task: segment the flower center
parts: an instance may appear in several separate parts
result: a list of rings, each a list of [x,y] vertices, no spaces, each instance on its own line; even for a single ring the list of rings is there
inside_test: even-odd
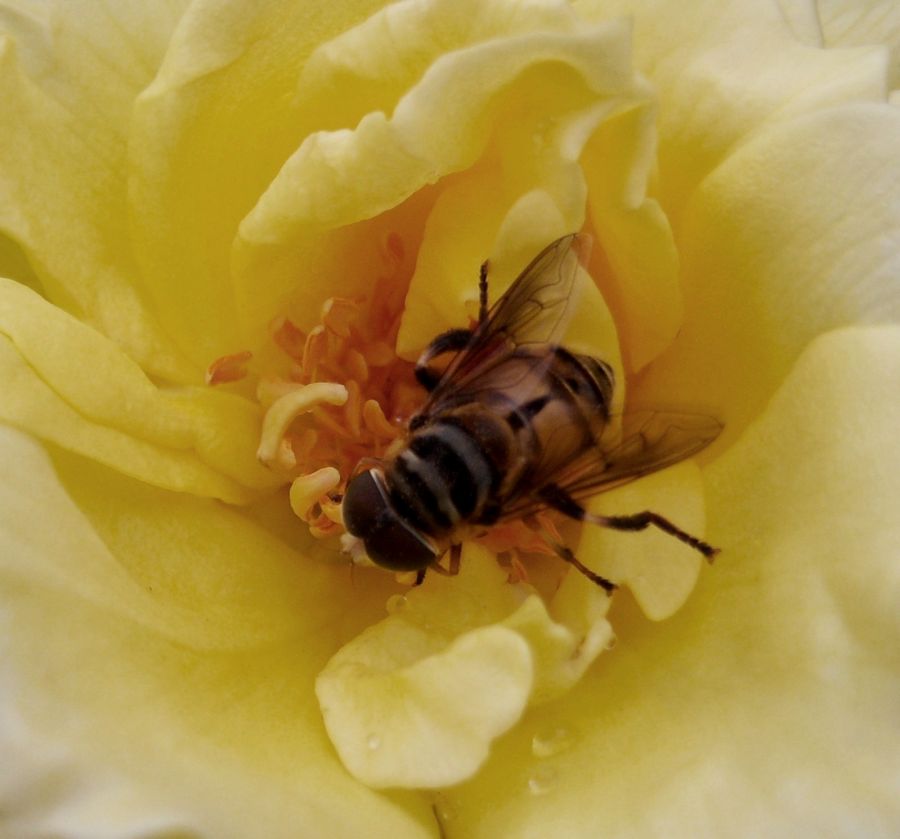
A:
[[[384,457],[392,443],[402,437],[408,421],[425,397],[415,379],[413,364],[398,357],[395,349],[409,277],[402,277],[403,241],[394,233],[385,241],[383,270],[373,284],[371,294],[364,298],[331,297],[321,306],[320,322],[306,333],[287,318],[280,319],[271,330],[272,338],[287,366],[286,374],[261,378],[256,392],[265,412],[258,455],[261,461],[291,481],[291,507],[315,536],[323,538],[343,534],[339,500],[359,463]]]
[[[345,533],[340,504],[348,483],[358,469],[395,455],[406,438],[408,422],[425,401],[425,393],[414,377],[414,364],[399,357],[395,349],[410,277],[403,275],[403,240],[395,233],[385,240],[383,268],[373,283],[371,293],[364,297],[330,297],[321,307],[319,323],[305,332],[286,316],[279,319],[269,328],[279,373],[262,376],[255,392],[265,411],[257,455],[260,461],[290,482],[290,504],[295,514],[304,521],[316,538],[340,537]],[[517,556],[530,553],[553,554],[540,534],[520,521],[503,523],[476,537],[509,569],[511,581],[528,578]],[[219,358],[207,369],[207,383],[214,386],[244,379],[253,355],[246,350]],[[541,522],[555,533],[553,517],[541,514]],[[359,548],[351,550],[358,559]]]

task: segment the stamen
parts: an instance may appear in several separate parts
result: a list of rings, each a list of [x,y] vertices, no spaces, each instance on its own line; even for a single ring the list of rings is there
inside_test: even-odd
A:
[[[368,364],[364,355],[355,349],[350,349],[346,355],[345,361],[348,375],[353,379],[364,384],[369,378],[369,369]]]
[[[220,357],[210,364],[205,375],[205,384],[214,386],[243,379],[247,374],[246,364],[253,358],[252,351],[246,350],[240,352]]]
[[[268,409],[272,404],[280,398],[290,393],[300,390],[305,386],[299,383],[277,378],[264,378],[258,382],[256,394],[258,400],[262,406]]]
[[[303,353],[303,359],[300,373],[303,378],[308,381],[314,378],[316,368],[318,364],[325,355],[327,350],[327,334],[323,326],[319,325],[311,330],[307,337]]]
[[[301,463],[305,462],[317,444],[319,435],[314,429],[305,429],[298,434],[289,436],[296,461]]]
[[[275,456],[274,461],[268,464],[279,471],[285,472],[289,472],[297,466],[297,459],[290,440],[285,437],[279,441]]]
[[[356,380],[351,379],[347,382],[348,398],[344,408],[344,416],[347,424],[353,437],[359,439],[361,432],[361,397],[360,386]]]
[[[340,501],[335,501],[326,496],[325,498],[320,500],[320,506],[324,515],[331,521],[343,527],[342,505]]]
[[[324,302],[321,312],[321,319],[325,327],[341,338],[346,339],[350,337],[350,321],[355,317],[359,310],[359,302],[348,298],[333,297]]]
[[[362,411],[363,421],[368,429],[377,436],[391,440],[396,439],[400,434],[400,430],[389,422],[385,416],[380,403],[373,399],[369,399],[364,403]]]
[[[518,553],[514,553],[510,556],[509,565],[508,581],[513,584],[518,583],[528,583],[529,581],[527,570],[518,555]]]
[[[311,411],[320,405],[327,404],[339,406],[344,404],[349,396],[347,390],[342,384],[321,382],[303,386],[299,389],[289,393],[276,400],[267,411],[264,417],[260,443],[257,453],[258,460],[270,466],[275,466],[279,448],[292,422],[300,415]]]
[[[310,474],[302,476],[294,480],[291,486],[289,497],[292,510],[297,516],[305,521],[310,521],[310,513],[321,497],[336,488],[341,483],[341,475],[335,467],[324,467]]]
[[[368,362],[371,367],[384,367],[394,361],[396,357],[393,348],[387,343],[383,341],[379,341],[372,344],[368,349],[367,354]]]
[[[276,345],[286,353],[291,358],[299,362],[302,358],[306,341],[306,337],[302,331],[288,318],[283,318],[278,327],[272,330],[272,335]]]

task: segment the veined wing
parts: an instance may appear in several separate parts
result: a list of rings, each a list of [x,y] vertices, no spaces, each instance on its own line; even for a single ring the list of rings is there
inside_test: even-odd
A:
[[[582,500],[675,464],[696,454],[712,442],[722,430],[722,424],[711,417],[697,414],[643,410],[625,414],[621,419],[621,441],[609,448],[600,445],[583,450],[560,468],[552,456],[553,439],[547,441],[548,454],[541,457],[523,485],[523,492],[504,508],[503,520],[527,516],[546,506],[540,495],[541,489],[554,485],[576,500]],[[555,432],[561,436],[568,432],[564,427]],[[543,464],[553,464],[553,469],[548,468]]]
[[[476,400],[479,394],[498,387],[497,377],[500,366],[521,348],[527,353],[527,346],[551,344],[558,340],[572,316],[576,302],[573,291],[578,269],[586,260],[591,239],[583,234],[569,234],[550,244],[529,264],[495,305],[491,308],[485,321],[475,329],[470,342],[451,361],[419,415],[425,416],[439,412],[450,406]],[[502,374],[507,378],[521,374],[521,365],[507,365]],[[504,387],[514,387],[517,381],[505,381]],[[536,353],[531,355],[533,365],[538,363]]]

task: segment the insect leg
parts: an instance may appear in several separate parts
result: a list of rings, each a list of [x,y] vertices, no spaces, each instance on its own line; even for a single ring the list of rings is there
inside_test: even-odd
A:
[[[566,545],[556,539],[550,532],[544,524],[534,517],[525,520],[526,525],[539,532],[545,541],[560,558],[572,565],[581,573],[604,590],[610,597],[618,586],[614,583],[594,572],[582,563]]]
[[[652,525],[682,541],[700,552],[710,563],[720,550],[680,529],[666,518],[654,512],[646,510],[635,514],[615,516],[605,516],[594,514],[586,514],[584,520],[598,525],[620,530],[636,531],[644,529]]]
[[[459,572],[462,549],[461,544],[453,543],[450,548],[449,573],[452,576],[456,576]]]
[[[416,378],[425,389],[430,392],[440,381],[441,375],[428,366],[436,357],[448,352],[459,351],[470,343],[472,336],[472,330],[457,328],[446,331],[433,340],[423,352],[417,362],[414,370]]]
[[[488,313],[488,284],[487,280],[489,267],[489,261],[485,260],[480,266],[479,285],[479,314],[478,321],[479,325],[483,324],[487,319]]]
[[[455,576],[459,573],[459,569],[461,553],[462,548],[460,544],[453,544],[450,548],[450,554],[449,567],[445,569],[440,563],[443,555],[434,560],[428,567],[443,576]]]
[[[540,496],[547,504],[570,518],[614,529],[626,531],[636,531],[643,530],[652,525],[694,548],[711,561],[720,550],[682,530],[663,516],[648,510],[629,515],[607,516],[588,512],[566,492],[558,487],[551,485],[541,490]]]
[[[421,585],[424,581],[426,574],[426,569],[423,568],[417,571],[416,578],[414,584],[417,587]]]

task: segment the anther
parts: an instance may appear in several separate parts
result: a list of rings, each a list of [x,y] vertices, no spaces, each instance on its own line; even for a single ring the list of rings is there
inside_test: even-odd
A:
[[[293,511],[298,517],[305,521],[309,521],[311,509],[321,498],[340,484],[341,478],[339,471],[333,467],[324,467],[310,474],[301,476],[293,481],[290,490],[290,504]]]
[[[252,351],[247,350],[220,357],[210,364],[205,375],[205,384],[213,386],[236,381],[243,379],[247,374],[246,364],[252,359]]]

